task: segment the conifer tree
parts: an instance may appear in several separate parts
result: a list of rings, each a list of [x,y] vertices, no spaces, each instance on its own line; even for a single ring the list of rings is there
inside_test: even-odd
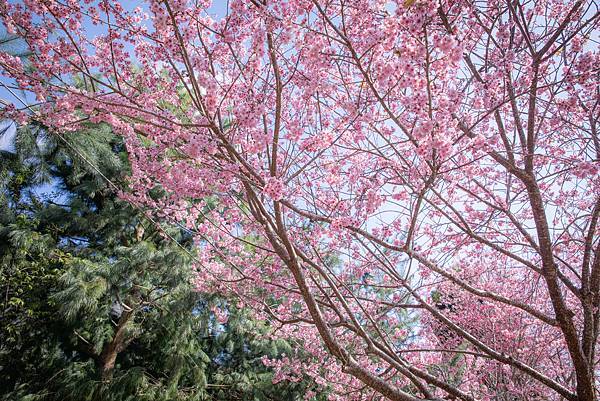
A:
[[[260,361],[262,357],[277,358],[294,353],[291,345],[282,340],[268,340],[268,324],[253,320],[232,300],[197,292],[191,282],[193,247],[191,237],[178,227],[163,225],[158,227],[144,217],[144,213],[118,198],[106,178],[123,189],[128,171],[127,155],[122,143],[107,126],[90,124],[83,131],[50,136],[43,127],[35,124],[19,128],[14,141],[14,152],[2,150],[0,167],[0,249],[2,308],[0,319],[0,392],[5,400],[236,400],[300,399],[312,385],[310,381],[273,383],[273,372]],[[214,314],[215,308],[228,312],[227,322]]]

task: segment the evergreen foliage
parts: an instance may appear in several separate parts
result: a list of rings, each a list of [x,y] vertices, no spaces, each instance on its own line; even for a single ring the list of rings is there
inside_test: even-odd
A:
[[[104,125],[89,125],[85,131],[63,134],[70,147],[35,124],[18,129],[14,142],[15,151],[2,151],[0,155],[0,288],[2,296],[0,323],[0,400],[291,400],[300,399],[312,385],[310,381],[272,384],[273,372],[262,364],[261,357],[277,358],[292,353],[292,347],[283,340],[269,340],[267,323],[254,320],[233,301],[197,292],[191,283],[192,271],[190,254],[193,250],[191,237],[177,227],[162,225],[159,229],[144,218],[143,213],[118,198],[106,182],[89,164],[96,166],[105,176],[122,187],[128,171],[127,155],[122,142]],[[230,318],[221,324],[212,311],[215,305],[227,310]],[[179,245],[165,236],[164,232],[177,241]]]

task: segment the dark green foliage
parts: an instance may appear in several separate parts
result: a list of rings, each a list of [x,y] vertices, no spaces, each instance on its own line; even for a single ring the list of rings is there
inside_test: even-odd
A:
[[[247,312],[236,307],[234,301],[195,292],[192,283],[192,240],[185,232],[176,227],[164,225],[159,229],[145,219],[140,211],[116,197],[113,190],[89,164],[95,166],[122,188],[129,169],[125,150],[120,140],[105,126],[90,125],[86,130],[64,135],[72,147],[47,134],[42,127],[33,125],[19,129],[15,139],[15,152],[1,151],[0,158],[0,285],[2,305],[0,320],[0,400],[288,400],[301,399],[310,382],[272,384],[272,372],[260,362],[263,355],[274,358],[291,353],[291,346],[284,341],[268,340],[266,323],[251,319]],[[216,305],[229,311],[229,321],[223,325],[217,322],[211,310]]]

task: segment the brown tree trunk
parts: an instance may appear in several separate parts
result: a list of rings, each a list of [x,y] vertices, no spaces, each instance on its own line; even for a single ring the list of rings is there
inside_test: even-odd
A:
[[[119,353],[124,350],[130,340],[125,338],[125,330],[129,321],[134,315],[134,311],[124,311],[119,319],[113,339],[104,345],[103,349],[97,360],[100,376],[102,382],[110,382],[112,379],[116,359]]]

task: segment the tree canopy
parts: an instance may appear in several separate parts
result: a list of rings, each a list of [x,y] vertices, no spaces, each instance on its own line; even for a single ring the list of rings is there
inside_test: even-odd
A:
[[[19,128],[15,137],[14,152],[3,150],[1,162],[0,280],[3,299],[0,338],[0,398],[8,400],[251,400],[301,399],[313,382],[273,384],[275,373],[261,361],[265,356],[278,360],[295,352],[292,344],[282,339],[270,339],[268,323],[255,320],[233,300],[196,291],[192,279],[192,237],[179,227],[166,224],[156,226],[139,210],[118,198],[106,180],[121,183],[129,172],[128,161],[122,141],[104,124],[91,124],[60,139],[47,134],[45,127],[33,124]]]
[[[192,261],[195,286],[201,291],[235,298],[257,319],[274,321],[274,336],[301,344],[307,358],[263,358],[281,380],[294,383],[308,377],[329,388],[331,399],[350,400],[598,400],[598,340],[600,329],[600,115],[598,34],[600,11],[596,0],[388,0],[233,0],[226,2],[196,1],[168,0],[141,2],[1,1],[0,15],[8,29],[23,37],[33,52],[29,66],[10,54],[0,53],[0,64],[8,87],[25,91],[36,102],[17,100],[3,110],[7,119],[42,122],[55,137],[100,122],[124,140],[132,172],[120,197],[187,232],[198,256]]]

